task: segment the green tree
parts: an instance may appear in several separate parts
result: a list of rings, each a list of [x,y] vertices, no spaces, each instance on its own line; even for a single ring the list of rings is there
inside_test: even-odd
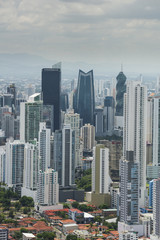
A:
[[[41,240],[39,239],[44,240],[54,240],[54,239],[56,236],[57,235],[53,232],[42,232],[44,233],[37,234],[37,240]]]
[[[66,240],[78,240],[77,236],[72,234],[68,234],[66,238]]]
[[[2,223],[5,219],[5,215],[1,213],[0,214],[0,223]]]
[[[69,210],[69,207],[70,209],[69,204],[65,203],[63,204],[63,208],[68,208]]]
[[[34,203],[33,198],[25,196],[21,197],[19,201],[20,201],[21,205],[27,207],[34,207]]]
[[[32,210],[28,207],[26,207],[23,209],[23,213],[26,214],[30,212]]]
[[[73,202],[72,205],[73,208],[78,208],[79,207],[79,203],[77,202]]]
[[[19,211],[21,207],[21,205],[18,201],[17,203],[16,201],[15,206],[16,211]]]
[[[14,218],[14,211],[11,209],[9,212],[9,216],[8,214],[9,218]]]

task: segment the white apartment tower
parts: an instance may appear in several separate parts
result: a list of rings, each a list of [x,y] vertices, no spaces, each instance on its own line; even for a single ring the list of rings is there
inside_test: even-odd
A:
[[[158,236],[158,239],[160,239],[160,178],[156,179],[154,179],[153,184],[153,231],[156,236]]]
[[[160,145],[159,147],[160,142],[160,138],[159,134],[160,128],[160,95],[156,95],[153,99],[153,166],[160,166]]]
[[[48,170],[47,168],[45,172],[40,171],[38,177],[38,186],[37,193],[38,203],[41,205],[46,205],[50,206],[51,205],[55,205],[59,203],[59,191],[58,176],[58,172],[57,172],[54,170],[49,168]]]
[[[0,146],[0,182],[3,183],[5,182],[5,169],[6,155],[6,151],[4,146]]]
[[[22,142],[18,140],[16,140],[12,142],[9,140],[10,141],[6,143],[6,156],[5,175],[5,183],[10,187],[12,187],[17,190],[20,191],[23,183],[23,178],[24,160],[24,152],[25,144]]]
[[[112,181],[109,175],[109,149],[107,148],[105,148],[105,146],[101,144],[97,144],[93,149],[93,153],[92,172],[92,192],[94,192],[100,194],[104,194],[109,193],[109,188]]]
[[[38,137],[39,141],[39,170],[43,171],[43,172],[50,167],[50,161],[51,155],[50,157],[51,152],[50,145],[51,134],[51,130],[46,128],[46,124],[45,122],[41,122],[40,124],[39,131],[39,139]]]
[[[81,137],[83,141],[83,147],[84,151],[92,151],[94,146],[95,146],[95,128],[94,126],[89,124],[85,124],[81,129]]]
[[[125,159],[126,157],[126,152],[129,151],[133,151],[134,153],[134,162],[137,162],[139,165],[139,173],[140,199],[140,207],[144,206],[145,202],[146,179],[146,137],[147,125],[146,121],[147,117],[147,90],[146,86],[142,85],[140,81],[131,81],[127,82],[126,92],[124,95],[124,117],[123,140],[123,155]]]
[[[75,132],[75,167],[79,166],[81,165],[80,152],[80,115],[70,110],[69,112],[65,114],[64,123],[65,125],[70,124],[73,131],[74,130]]]

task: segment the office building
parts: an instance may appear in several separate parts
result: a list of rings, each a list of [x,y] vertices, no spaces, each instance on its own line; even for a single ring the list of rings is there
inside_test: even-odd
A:
[[[59,190],[58,177],[58,173],[54,170],[49,168],[48,170],[47,168],[45,172],[40,171],[38,177],[38,183],[37,196],[39,205],[46,205],[48,206],[53,205],[57,205],[59,202]]]
[[[29,142],[35,139],[36,137],[38,140],[39,124],[42,120],[42,107],[41,94],[39,93],[35,93],[34,95],[30,96],[28,101],[26,102],[22,102],[20,106],[20,140],[25,142]]]
[[[80,114],[80,118],[83,119],[83,125],[86,124],[90,123],[90,124],[94,125],[94,114],[95,106],[94,89],[93,70],[86,73],[81,70],[79,70],[78,82],[76,95],[74,96],[77,98],[76,101],[74,101],[77,105],[75,111],[76,112]]]
[[[103,135],[103,128],[104,130],[103,123],[103,108],[101,107],[96,107],[95,110],[95,136],[100,137],[104,136]]]
[[[58,172],[58,182],[61,187],[62,183],[62,130],[55,130],[54,135],[53,152],[53,165],[54,169]]]
[[[13,143],[10,139],[6,144],[6,156],[5,175],[5,182],[8,186],[9,187],[14,187],[12,188],[19,192],[20,192],[23,184],[23,178],[24,160],[24,152],[25,144],[22,142],[18,140],[13,141]]]
[[[116,116],[123,116],[123,98],[124,94],[126,91],[126,79],[127,79],[123,72],[124,71],[121,71],[116,78],[117,79],[116,90]]]
[[[81,137],[83,141],[83,151],[88,152],[92,152],[93,150],[94,145],[95,147],[95,128],[94,126],[89,124],[85,124],[81,129]]]
[[[12,94],[13,96],[13,98],[14,110],[16,106],[16,88],[14,83],[10,84],[7,88],[7,94]]]
[[[61,123],[60,97],[61,97],[61,67],[60,63],[55,65],[51,68],[46,68],[42,69],[42,88],[43,104],[45,105],[49,105],[54,106],[54,131],[60,129]]]
[[[66,93],[62,93],[61,96],[61,110],[65,112],[66,112],[69,107],[69,101],[68,94]]]
[[[151,180],[149,183],[149,207],[153,207],[153,184],[154,180]]]
[[[140,81],[129,81],[127,84],[126,92],[124,95],[124,116],[123,139],[123,155],[125,159],[126,157],[126,152],[129,151],[133,151],[134,153],[134,161],[139,163],[139,169],[140,175],[139,173],[140,200],[140,206],[143,207],[145,206],[146,186],[146,131],[147,125],[146,121],[147,117],[147,90],[146,86],[142,85]]]
[[[50,167],[50,162],[51,158],[50,153],[51,155],[51,148],[50,150],[51,144],[50,146],[51,133],[50,129],[47,129],[46,127],[46,123],[42,122],[40,124],[39,131],[39,135],[38,139],[39,143],[39,170],[41,170],[43,172]]]

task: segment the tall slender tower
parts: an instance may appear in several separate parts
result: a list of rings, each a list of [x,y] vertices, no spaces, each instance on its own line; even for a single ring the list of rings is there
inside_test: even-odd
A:
[[[61,122],[60,118],[61,114],[60,109],[60,102],[61,84],[61,64],[59,63],[50,68],[46,68],[42,69],[42,88],[43,104],[45,105],[49,105],[54,106],[54,131],[60,129]]]
[[[92,70],[87,73],[86,73],[81,70],[79,70],[78,82],[77,89],[77,100],[76,102],[77,106],[75,110],[76,112],[80,114],[80,118],[84,119],[83,120],[83,125],[87,123],[94,125],[94,112],[95,106],[94,89],[93,70]]]
[[[124,98],[124,116],[123,139],[123,155],[125,159],[127,151],[133,151],[134,157],[134,162],[137,162],[139,165],[139,169],[140,175],[139,173],[140,201],[140,207],[144,206],[145,202],[146,179],[146,133],[147,127],[146,123],[147,115],[147,90],[146,86],[142,85],[140,81],[131,81],[127,83],[126,95],[125,93]]]
[[[126,91],[126,87],[125,82],[126,84],[126,79],[127,79],[123,72],[121,71],[118,75],[116,79],[117,79],[116,90],[116,116],[123,116],[123,98],[124,94]]]

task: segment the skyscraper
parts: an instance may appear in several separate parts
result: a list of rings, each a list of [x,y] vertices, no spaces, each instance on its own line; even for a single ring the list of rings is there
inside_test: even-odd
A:
[[[95,128],[94,126],[89,124],[85,124],[81,129],[81,137],[83,141],[83,150],[86,152],[90,152],[92,151],[94,146],[95,146]]]
[[[38,177],[38,184],[37,195],[38,203],[41,205],[46,205],[50,206],[51,205],[55,205],[59,203],[59,190],[58,177],[58,173],[54,170],[49,168],[48,170],[47,168],[45,172],[40,171]]]
[[[61,122],[60,118],[61,114],[60,109],[60,101],[61,83],[61,68],[60,64],[57,64],[52,67],[54,68],[46,68],[42,69],[42,88],[43,104],[46,105],[50,105],[54,107],[54,131],[60,129]]]
[[[137,224],[139,221],[139,183],[138,172],[139,174],[138,168],[138,164],[133,161],[134,154],[133,156],[133,151],[127,152],[127,154],[126,159],[122,158],[120,161],[120,222],[122,222],[130,225]]]
[[[35,93],[34,95],[30,96],[28,102],[22,102],[20,106],[20,140],[26,142],[28,142],[34,140],[34,138],[37,138],[38,140],[39,124],[42,119],[42,107],[41,94],[39,93]]]
[[[116,90],[116,116],[123,116],[123,96],[126,91],[126,87],[125,83],[126,81],[126,77],[122,71],[121,71],[116,78],[117,79]]]
[[[146,175],[146,130],[147,108],[147,90],[146,86],[142,85],[140,81],[131,81],[127,83],[127,87],[126,92],[124,95],[124,116],[123,139],[123,155],[125,159],[126,157],[126,152],[129,151],[133,151],[134,153],[134,162],[138,162],[139,166],[139,178],[140,196],[139,194],[140,200],[140,207],[144,206],[145,205]]]
[[[111,135],[113,134],[114,126],[114,111],[115,113],[114,106],[115,106],[114,102],[114,98],[111,96],[107,96],[104,100],[104,111],[103,115],[104,113],[103,120],[103,126],[104,130],[103,130],[105,135]]]
[[[78,82],[77,89],[77,106],[75,110],[76,112],[80,114],[80,118],[84,119],[83,120],[83,125],[87,123],[94,125],[94,112],[95,106],[94,89],[93,70],[92,70],[87,73],[86,73],[81,70],[79,70]]]
[[[158,237],[159,240],[160,236],[160,178],[153,180],[153,230],[154,234]]]
[[[51,152],[50,147],[50,141],[51,133],[50,129],[48,129],[46,128],[46,124],[45,122],[41,122],[40,124],[39,137],[38,139],[39,143],[39,170],[43,171],[41,172],[47,171],[45,170],[49,168],[47,167],[50,167],[50,156]]]

